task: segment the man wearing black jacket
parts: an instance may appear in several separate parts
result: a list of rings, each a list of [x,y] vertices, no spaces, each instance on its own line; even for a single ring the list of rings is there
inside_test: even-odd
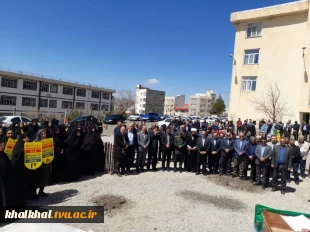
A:
[[[297,140],[298,140],[298,137],[300,126],[297,122],[296,120],[295,123],[293,126],[293,131],[294,139]]]
[[[126,131],[126,127],[124,124],[120,129],[120,133],[118,133],[114,135],[115,147],[115,173],[120,177],[122,177],[122,174],[125,174],[126,159],[128,146],[129,142],[128,135],[124,132]],[[121,168],[121,172],[120,174],[120,170]]]
[[[137,134],[133,132],[134,128],[134,123],[133,123],[128,127],[128,131],[127,133],[129,141],[128,146],[127,152],[126,167],[126,171],[130,173],[132,173],[131,169],[130,171],[131,166],[133,166],[133,163],[135,155],[135,150],[139,148],[138,147]]]
[[[149,129],[149,133],[150,141],[148,149],[148,155],[147,168],[148,172],[150,169],[151,163],[152,165],[152,169],[153,171],[157,171],[156,165],[157,163],[158,141],[159,143],[160,137],[160,133],[158,125],[153,127],[153,131]]]
[[[219,138],[218,140],[218,136],[216,132],[215,134],[214,132],[213,137],[210,141],[211,143],[211,148],[208,157],[208,163],[209,173],[212,174],[218,174],[219,165],[221,146],[221,142]]]
[[[200,123],[198,117],[192,125],[192,128],[196,128],[197,130],[197,134],[199,134],[200,127]]]
[[[166,133],[162,136],[161,137],[161,145],[163,153],[162,162],[162,171],[165,171],[167,167],[167,169],[167,171],[170,172],[170,163],[172,151],[174,148],[174,137],[171,133],[171,128],[169,127],[166,128]],[[166,159],[167,161],[167,166],[166,165]]]
[[[226,134],[226,138],[223,139],[221,143],[221,153],[219,170],[219,174],[221,175],[226,174],[226,175],[230,175],[231,171],[231,164],[233,156],[234,148],[234,141],[232,138],[231,132],[227,132]]]
[[[293,174],[295,183],[297,185],[299,185],[299,181],[298,172],[299,165],[302,158],[300,153],[300,149],[299,147],[295,145],[295,140],[291,138],[289,146],[290,148],[290,152],[292,159]],[[290,176],[288,176],[288,181],[290,178]]]
[[[202,130],[202,137],[199,137],[197,141],[197,162],[196,175],[199,175],[200,173],[200,167],[202,163],[202,171],[203,175],[207,175],[206,167],[207,161],[207,156],[211,145],[210,144],[210,139],[207,139],[206,136],[206,131],[204,130]]]
[[[302,134],[304,137],[306,142],[307,140],[308,142],[309,129],[309,125],[304,122],[301,129],[302,129]]]

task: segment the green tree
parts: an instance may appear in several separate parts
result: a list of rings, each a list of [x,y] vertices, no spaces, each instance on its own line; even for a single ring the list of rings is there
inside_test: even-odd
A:
[[[211,113],[216,115],[220,115],[225,112],[226,107],[223,99],[221,95],[219,95],[219,96],[216,100],[212,107]]]
[[[82,112],[81,112],[77,110],[70,110],[67,116],[68,116],[69,119],[72,120],[81,115],[82,115]]]

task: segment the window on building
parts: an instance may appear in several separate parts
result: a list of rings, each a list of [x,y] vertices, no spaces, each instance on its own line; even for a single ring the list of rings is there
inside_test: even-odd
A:
[[[197,105],[196,104],[192,104],[191,106],[192,108],[196,108]]]
[[[32,98],[24,97],[22,99],[22,106],[35,107],[36,105],[36,98]]]
[[[85,97],[86,97],[86,90],[82,89],[77,89],[76,96]]]
[[[146,96],[146,92],[143,92],[143,96]]]
[[[242,91],[255,91],[256,89],[256,87],[257,77],[242,77]]]
[[[2,77],[1,87],[2,85],[2,87],[13,88],[17,88],[17,79],[13,78]]]
[[[58,93],[58,85],[54,84],[51,84],[50,87],[50,92],[53,93]]]
[[[102,93],[102,99],[105,100],[109,100],[110,98],[110,94],[108,93]]]
[[[1,95],[0,100],[0,104],[3,105],[9,105],[16,106],[16,96]]]
[[[23,89],[27,90],[31,90],[36,91],[37,89],[37,82],[29,81],[23,81]]]
[[[99,109],[99,105],[97,104],[91,103],[91,107],[90,105],[91,109],[91,110],[96,111],[100,110]]]
[[[147,104],[142,104],[142,107],[145,107],[146,105]]]
[[[258,64],[259,58],[259,49],[254,49],[256,50],[246,50],[245,53],[244,60],[244,64]]]
[[[100,94],[100,92],[94,91],[92,91],[91,98],[99,98]]]
[[[101,110],[104,111],[109,111],[109,105],[107,104],[102,104],[101,106]]]
[[[49,103],[49,108],[57,108],[57,100],[51,100],[50,98]]]
[[[48,107],[48,99],[40,99],[40,107]]]
[[[146,98],[143,98],[144,103],[146,100]]]
[[[83,102],[76,102],[76,109],[79,110],[85,110],[85,103]]]
[[[49,92],[49,84],[47,83],[42,83],[41,87],[41,91],[44,92]]]
[[[254,23],[248,24],[247,33],[247,38],[254,37],[256,37],[261,36],[262,28],[262,24],[261,22],[259,23]]]
[[[62,108],[65,109],[72,109],[72,102],[70,101],[62,101]]]
[[[66,95],[73,95],[73,88],[67,87],[63,87],[63,94]]]

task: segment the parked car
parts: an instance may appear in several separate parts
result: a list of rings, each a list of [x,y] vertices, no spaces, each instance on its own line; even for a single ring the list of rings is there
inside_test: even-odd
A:
[[[156,113],[148,113],[150,114],[143,115],[141,118],[142,121],[160,121],[160,116]]]
[[[86,125],[92,121],[96,124],[98,123],[98,119],[92,116],[78,116],[78,117],[68,122],[68,126],[72,125],[70,124],[75,122],[77,122],[75,123]]]
[[[140,121],[142,116],[144,115],[142,114],[133,114],[135,115],[131,115],[128,119],[128,120],[133,121]]]
[[[111,115],[105,118],[104,120],[105,124],[117,124],[118,121],[124,122],[125,121],[125,117],[123,115],[115,114],[111,114]]]
[[[159,128],[160,127],[165,124],[167,127],[170,126],[171,122],[172,122],[173,118],[168,118],[162,121],[159,121],[158,124]]]
[[[160,115],[160,120],[164,120],[168,118],[170,118],[170,116],[166,115]]]
[[[1,116],[0,119],[0,124],[3,128],[4,127],[8,128],[12,123],[16,121],[17,122],[24,122],[22,123],[26,122],[27,124],[31,123],[32,120],[28,118],[21,116]]]

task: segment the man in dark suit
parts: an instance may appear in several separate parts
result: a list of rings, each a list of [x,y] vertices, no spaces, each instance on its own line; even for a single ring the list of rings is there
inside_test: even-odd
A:
[[[278,182],[279,174],[281,174],[281,181],[280,186],[281,194],[285,194],[286,181],[287,175],[287,171],[291,169],[292,159],[290,151],[290,148],[285,145],[285,141],[282,137],[279,144],[281,145],[276,145],[273,150],[272,154],[272,158],[271,165],[274,169],[273,177],[272,182],[273,187],[272,189],[273,193],[276,189]]]
[[[149,172],[151,163],[152,165],[152,169],[153,171],[157,171],[156,164],[157,166],[157,157],[158,147],[158,143],[160,139],[160,133],[158,125],[153,128],[153,130],[149,130],[150,143],[148,149],[148,156],[147,169]]]
[[[184,161],[184,157],[186,153],[186,141],[185,134],[184,132],[180,132],[178,136],[174,137],[175,156],[174,163],[174,172],[178,171],[177,170],[177,162],[179,162],[179,170],[181,174],[182,172],[182,166]]]
[[[223,139],[221,143],[221,153],[219,170],[219,174],[221,175],[226,174],[226,175],[230,175],[231,171],[231,164],[233,156],[234,148],[234,141],[232,138],[231,132],[227,132],[226,134],[226,138]]]
[[[171,133],[171,128],[169,127],[166,128],[166,133],[162,136],[161,137],[161,145],[163,153],[162,162],[162,171],[165,171],[167,167],[167,169],[167,171],[170,172],[170,163],[172,151],[174,148],[174,137]],[[166,159],[167,161],[167,166],[166,165]]]
[[[309,130],[309,126],[305,121],[302,126],[302,134],[304,137],[306,142],[307,141],[308,141]]]
[[[249,164],[251,168],[251,175],[250,179],[251,183],[255,183],[256,179],[256,162],[255,164],[256,156],[256,149],[257,147],[256,138],[253,136],[250,137],[250,141],[251,142],[247,143],[244,160],[244,165],[243,170],[244,180],[248,179],[247,178],[247,173]]]
[[[239,172],[239,177],[240,179],[244,179],[243,172],[243,165],[245,153],[247,141],[246,142],[244,133],[240,133],[239,135],[239,139],[236,140],[234,144],[234,151],[235,149],[234,158],[234,169],[232,177],[236,177],[238,174]]]
[[[300,126],[297,122],[296,120],[295,123],[293,126],[293,131],[294,139],[297,140],[298,140],[298,137]]]
[[[189,133],[186,139],[187,148],[187,152],[185,160],[185,169],[189,172],[196,172],[197,154],[197,146],[196,148],[198,138],[197,134],[197,130],[196,128],[192,128],[191,131],[190,135]]]
[[[203,175],[207,175],[206,167],[207,163],[207,158],[210,147],[210,140],[206,138],[206,130],[202,130],[202,137],[199,137],[197,141],[197,162],[196,175],[199,175],[200,173],[200,167],[202,163],[202,171]]]
[[[185,128],[186,132],[186,136],[187,135],[191,133],[191,126],[189,121],[186,121]]]
[[[144,168],[145,164],[146,156],[148,149],[148,148],[150,141],[149,135],[148,135],[146,126],[144,125],[142,128],[141,132],[138,132],[138,146],[139,146],[137,159],[136,162],[136,169],[137,173],[144,172]]]
[[[284,136],[284,137],[288,137],[290,140],[291,132],[292,129],[289,123],[287,123],[283,130]]]
[[[114,135],[115,147],[115,172],[120,178],[125,172],[127,151],[129,142],[127,134],[125,133],[126,129],[126,127],[124,124],[120,129],[120,133],[118,133]],[[121,172],[120,174],[120,170],[121,168]]]
[[[213,133],[213,137],[210,141],[211,145],[211,147],[210,151],[208,155],[208,163],[209,173],[212,174],[218,174],[219,167],[219,163],[221,148],[221,142],[219,138],[218,140],[218,136],[217,133]]]
[[[117,125],[114,129],[114,135],[117,135],[115,134],[120,133],[120,129],[122,125],[122,123],[123,122],[119,121],[118,120]]]
[[[167,124],[163,124],[160,128],[160,140],[161,142],[161,138],[165,135],[167,126],[165,125]],[[160,148],[158,154],[158,161],[162,161],[163,154],[164,152],[162,147],[160,144]]]
[[[197,134],[199,134],[200,126],[200,122],[198,118],[197,118],[193,124],[192,123],[192,128],[196,128],[197,130]]]
[[[272,154],[272,148],[268,145],[267,144],[267,140],[264,136],[261,140],[261,144],[257,146],[255,153],[256,155],[256,181],[255,185],[259,185],[261,182],[262,188],[263,189],[267,188],[266,187],[268,175],[267,171],[269,167],[270,163],[270,159]]]
[[[130,169],[133,164],[134,159],[135,155],[135,150],[138,149],[138,145],[137,134],[136,135],[133,131],[134,127],[134,123],[133,123],[128,127],[128,131],[127,133],[129,142],[128,145],[127,153],[126,168],[126,172],[132,173],[132,171]]]

